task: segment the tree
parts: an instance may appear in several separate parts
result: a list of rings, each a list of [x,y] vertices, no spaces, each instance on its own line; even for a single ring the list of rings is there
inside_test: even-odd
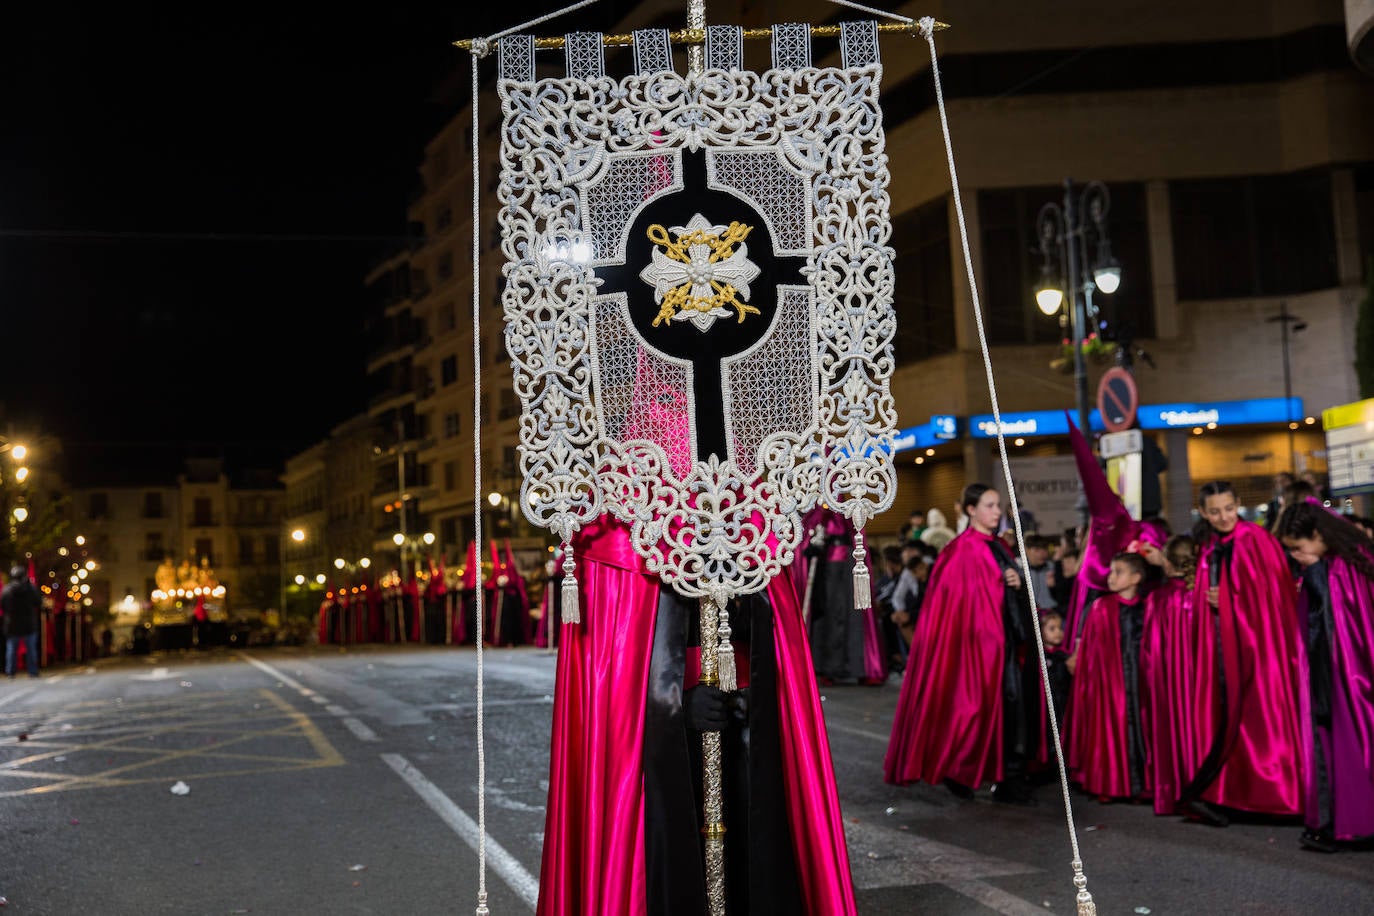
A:
[[[1361,399],[1374,397],[1374,256],[1368,256],[1366,262],[1365,272],[1366,288],[1365,295],[1358,307],[1355,345],[1356,353],[1355,367],[1358,379],[1359,392]]]

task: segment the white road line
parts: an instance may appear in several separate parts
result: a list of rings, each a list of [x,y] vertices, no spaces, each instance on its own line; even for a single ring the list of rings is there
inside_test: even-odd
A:
[[[349,711],[345,708],[336,704],[330,704],[325,707],[327,712],[333,715],[341,717],[349,715]]]
[[[387,753],[380,756],[421,798],[474,851],[479,849],[480,835],[477,823],[416,769],[401,755]],[[538,900],[538,882],[517,860],[489,835],[485,842],[487,862],[494,872],[533,910]]]
[[[5,694],[4,696],[0,696],[0,706],[6,705],[12,702],[16,701],[33,692],[34,688],[23,688],[12,693]]]
[[[1044,909],[986,882],[978,880],[945,882],[947,886],[964,896],[968,897],[997,912],[1011,916],[1044,916]]]
[[[376,742],[381,740],[376,733],[360,720],[352,716],[344,716],[340,720],[353,734],[361,740],[367,742]]]
[[[236,653],[250,664],[262,671],[288,685],[305,695],[313,695],[314,692],[277,669],[244,653]]]

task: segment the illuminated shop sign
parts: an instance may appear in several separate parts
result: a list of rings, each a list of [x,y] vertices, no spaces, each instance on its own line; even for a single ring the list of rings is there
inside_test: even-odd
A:
[[[960,432],[960,422],[958,417],[953,415],[933,415],[928,424],[905,428],[896,432],[894,442],[894,453],[919,448],[931,448],[959,438]]]
[[[1290,422],[1304,417],[1302,399],[1269,398],[1222,402],[1174,403],[1141,406],[1137,414],[1141,428],[1147,430],[1178,428],[1217,427]],[[1068,423],[1064,410],[1054,411],[1037,411],[1001,414],[1003,435],[1024,437],[1031,436],[1068,435]],[[992,414],[972,416],[969,421],[969,435],[976,439],[996,438],[997,430]],[[1090,422],[1094,431],[1104,430],[1099,411],[1091,410]]]
[[[1207,426],[1212,423],[1221,426],[1287,422],[1304,418],[1302,399],[1269,398],[1224,402],[1186,403],[1147,405],[1140,408],[1139,417],[1141,428],[1156,429]]]
[[[1068,422],[1064,410],[1052,411],[1038,411],[1001,414],[1001,431],[1006,436],[1029,436],[1068,435]],[[971,417],[969,423],[969,433],[972,438],[978,439],[995,438],[997,434],[997,425],[992,414]],[[1091,418],[1095,429],[1101,429],[1100,420],[1095,410]]]

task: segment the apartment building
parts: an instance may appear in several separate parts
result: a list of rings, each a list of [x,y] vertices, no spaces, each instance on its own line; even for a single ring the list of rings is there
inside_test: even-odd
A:
[[[1111,200],[1104,223],[1122,272],[1119,290],[1094,300],[1111,332],[1134,338],[1142,428],[1169,464],[1161,478],[1163,511],[1180,526],[1187,523],[1196,481],[1227,476],[1251,504],[1267,497],[1272,473],[1286,468],[1325,470],[1324,442],[1316,420],[1323,408],[1357,399],[1352,333],[1374,236],[1374,80],[1351,61],[1367,51],[1368,3],[1332,0],[1123,0],[1108,7],[1082,0],[932,2],[905,4],[908,16],[933,15],[953,25],[939,36],[943,85],[959,170],[964,221],[1016,477],[1037,480],[1069,468],[1062,415],[1076,408],[1075,379],[1062,371],[1066,329],[1036,308],[1034,293],[1042,269],[1036,218],[1043,204],[1064,202],[1065,180],[1103,182]],[[541,542],[511,507],[518,490],[518,413],[503,337],[495,192],[499,111],[489,77],[480,98],[481,133],[471,137],[471,110],[462,111],[427,144],[410,220],[423,228],[422,241],[375,270],[368,280],[383,295],[370,416],[389,439],[378,444],[373,509],[405,513],[406,531],[433,530],[446,551],[464,542],[476,504],[490,529]],[[912,508],[949,507],[967,481],[1001,479],[975,317],[924,41],[885,35],[882,98],[890,169],[898,325],[892,386],[899,413],[899,492],[892,512],[874,523],[877,531],[895,530]],[[834,5],[761,4],[732,19],[720,5],[710,15],[751,27],[777,21],[836,22],[857,14]],[[646,25],[681,26],[681,5],[646,2],[617,22],[592,22],[595,9],[567,27],[621,31]],[[471,160],[481,162],[478,294],[472,292]],[[483,423],[482,488],[475,492],[472,423]],[[379,548],[393,527],[386,512],[373,511]],[[1108,364],[1092,363],[1085,382],[1091,392]],[[819,37],[812,52],[819,61],[834,57]],[[630,62],[611,53],[607,71]],[[550,53],[549,73],[561,66],[561,54]]]

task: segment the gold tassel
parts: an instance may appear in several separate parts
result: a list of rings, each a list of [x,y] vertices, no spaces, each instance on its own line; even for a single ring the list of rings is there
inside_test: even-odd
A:
[[[856,530],[855,539],[855,546],[852,554],[855,561],[855,566],[853,572],[853,594],[855,610],[869,610],[872,606],[872,599],[869,570],[865,563],[866,552],[862,532]]]
[[[564,543],[564,560],[562,566],[564,573],[561,596],[562,601],[561,614],[561,620],[563,624],[580,624],[579,591],[579,584],[575,574],[575,562],[573,554],[573,546],[569,543]]]

